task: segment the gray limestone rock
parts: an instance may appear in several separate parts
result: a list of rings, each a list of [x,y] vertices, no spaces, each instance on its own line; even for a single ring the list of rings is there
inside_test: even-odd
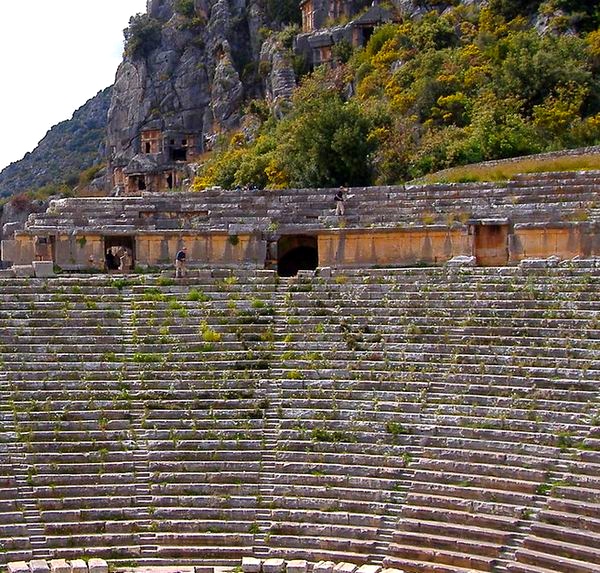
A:
[[[243,573],[260,573],[261,567],[261,560],[253,557],[242,557],[242,569]]]
[[[175,0],[149,1],[148,13],[160,26],[160,42],[146,55],[127,55],[117,72],[108,119],[108,147],[111,151],[110,161],[111,167],[126,167],[141,150],[140,133],[145,130],[160,130],[168,141],[169,133],[193,137],[193,151],[201,152],[214,135],[220,131],[239,127],[241,104],[247,93],[257,93],[259,84],[256,75],[245,74],[248,62],[257,61],[262,43],[261,28],[266,25],[261,4],[248,0],[196,0],[194,15],[177,14]],[[163,166],[171,161],[166,152],[155,159]]]
[[[261,50],[260,57],[259,71],[266,73],[265,80],[266,93],[265,97],[270,106],[272,111],[276,117],[281,117],[286,107],[291,100],[292,94],[296,84],[295,74],[293,68],[291,53],[281,43],[277,36],[273,36],[264,43]]]
[[[210,107],[213,120],[213,128],[217,133],[229,130],[239,124],[240,120],[240,109],[244,93],[244,89],[239,76],[233,64],[230,53],[229,45],[227,41],[222,41],[223,53],[216,67],[211,90],[211,103]]]
[[[14,562],[9,562],[7,565],[7,569],[8,573],[30,573],[28,565],[25,561],[18,561]]]
[[[108,566],[107,562],[103,559],[97,558],[91,558],[88,562],[89,573],[108,573]]]
[[[29,562],[29,568],[32,573],[50,573],[50,568],[47,561],[43,559],[34,559]]]

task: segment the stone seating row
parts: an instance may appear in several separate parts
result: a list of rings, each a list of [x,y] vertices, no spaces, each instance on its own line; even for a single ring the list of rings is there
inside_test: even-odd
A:
[[[463,493],[463,496],[465,492],[464,490],[468,488],[460,488],[462,491],[459,493]],[[454,560],[451,560],[452,562],[456,564],[456,556],[454,556]],[[448,543],[452,544],[456,540],[449,540]],[[523,500],[519,500],[521,504],[523,501]],[[430,560],[428,556],[426,560]],[[437,488],[436,491],[439,491],[439,488]],[[494,549],[494,550],[498,549],[499,551],[499,548],[500,547]],[[413,483],[413,489],[414,487],[414,481]],[[452,489],[452,488],[448,491],[450,492]]]
[[[23,561],[19,562],[8,562],[7,567],[8,573],[108,573],[109,570],[107,562],[102,559],[96,558],[91,558],[86,561],[82,559],[74,559],[68,562],[61,559],[50,560],[49,562],[43,559],[34,559],[28,562]]]
[[[371,442],[375,436],[391,438],[383,430],[384,415],[389,415],[387,410],[377,413],[371,411],[372,400],[365,396],[357,400],[352,400],[347,403],[347,408],[342,408],[337,415],[344,416],[352,411],[360,412],[361,401],[369,406],[364,413],[359,414],[356,423],[361,424],[368,423],[372,420],[379,420],[379,428],[375,431],[369,431],[359,434],[362,441],[364,433],[364,442],[350,443],[343,443],[343,449],[334,442],[319,442],[310,439],[298,440],[295,444],[288,441],[283,429],[275,433],[277,444],[284,447],[275,450],[275,462],[267,474],[278,479],[285,479],[288,473],[293,476],[292,483],[279,485],[271,489],[267,481],[258,484],[262,486],[262,492],[270,491],[270,498],[273,502],[272,516],[281,515],[273,521],[275,526],[284,524],[288,531],[294,531],[299,535],[272,535],[269,540],[269,549],[275,551],[288,552],[288,543],[313,556],[324,549],[318,546],[318,536],[312,524],[301,526],[301,519],[306,513],[323,507],[324,503],[332,511],[324,512],[324,516],[336,517],[349,512],[338,512],[340,498],[344,501],[354,493],[355,487],[341,486],[335,483],[327,490],[325,476],[321,477],[308,472],[310,476],[309,480],[313,480],[313,486],[295,482],[301,482],[301,473],[296,469],[292,471],[280,471],[285,469],[278,461],[289,460],[286,456],[293,453],[297,464],[301,464],[303,459],[309,459],[316,460],[319,455],[327,456],[328,460],[338,459],[339,461],[346,460],[347,467],[351,467],[349,453],[355,456],[361,455],[364,460],[370,455],[365,452],[364,444]],[[384,458],[386,452],[390,452],[390,457],[409,450],[410,444],[420,443],[425,445],[424,439],[435,438],[430,443],[438,448],[443,442],[450,443],[448,438],[456,436],[460,438],[461,442],[464,446],[469,435],[471,440],[470,445],[477,445],[481,456],[489,446],[492,436],[504,438],[512,435],[506,431],[493,433],[492,429],[465,428],[460,425],[461,419],[467,420],[478,419],[482,411],[472,411],[473,415],[466,409],[461,417],[456,415],[455,405],[451,405],[442,419],[446,423],[439,426],[439,436],[432,435],[436,415],[427,410],[428,406],[423,406],[423,416],[431,416],[430,421],[425,417],[422,422],[418,424],[414,423],[413,434],[403,435],[396,446],[383,446],[372,449],[371,459],[375,462]],[[151,451],[150,464],[151,469],[154,458],[162,463],[166,460],[176,461],[178,456],[182,456],[179,460],[200,459],[197,455],[199,448],[203,448],[202,454],[207,461],[210,457],[212,447],[222,448],[225,462],[230,457],[229,449],[234,452],[238,444],[233,440],[222,443],[217,440],[183,440],[178,447],[174,447],[168,435],[169,424],[179,430],[180,426],[176,418],[177,408],[159,407],[158,400],[153,404],[155,395],[157,399],[159,395],[145,394],[140,402],[151,405],[152,413],[151,419],[164,429],[159,430],[162,434],[153,434],[162,439],[152,440],[148,443]],[[181,472],[174,484],[166,487],[172,488],[172,494],[158,494],[162,485],[160,475],[149,479],[145,478],[144,482],[149,482],[156,493],[155,497],[157,508],[153,511],[164,511],[168,510],[179,511],[182,505],[190,503],[198,504],[199,508],[212,503],[228,503],[232,505],[243,504],[249,509],[257,506],[257,497],[249,496],[240,497],[233,494],[229,499],[216,500],[204,491],[197,495],[187,495],[186,488],[186,481],[188,477],[192,480],[197,478],[198,468],[190,468],[188,472]],[[455,484],[445,484],[452,487],[441,487],[439,471],[427,471],[427,464],[432,463],[429,459],[424,462],[418,477],[422,480],[415,489],[415,494],[420,489],[424,490],[423,496],[430,495],[433,490],[437,497],[446,499],[455,504],[481,504],[475,507],[481,507],[485,504],[493,505],[485,491],[480,493],[481,499],[473,499],[472,487]],[[352,552],[348,549],[350,540],[348,536],[352,530],[345,525],[337,529],[326,519],[322,525],[332,534],[326,536],[329,551],[346,552],[364,560],[365,552],[376,551],[370,546],[361,548],[354,545]],[[387,501],[373,501],[371,497],[377,497],[372,493],[365,490],[365,499],[356,499],[352,506],[352,499],[348,504],[348,510],[361,511],[356,515],[367,516],[379,516],[383,518],[392,502],[392,497]],[[548,444],[554,444],[545,446],[533,442],[523,451],[523,458],[513,458],[513,462],[522,474],[528,467],[522,470],[518,464],[528,464],[534,453],[538,453],[541,460],[545,454],[554,458],[560,449],[550,440]],[[182,523],[168,524],[166,529],[162,532],[160,545],[164,550],[161,555],[176,554],[179,542],[173,540],[180,528],[184,527]],[[302,411],[305,417],[313,411],[325,411],[325,408],[313,409],[317,405],[304,401],[304,410],[299,410],[292,400],[289,404],[282,404],[283,412],[275,418],[281,421],[290,421]],[[303,391],[301,384],[307,384],[307,381],[298,382],[292,378],[286,379],[287,372],[293,372],[293,368],[281,370],[277,375],[284,377],[280,382],[289,398],[293,399],[299,392],[308,391],[308,387]],[[164,371],[155,369],[154,365],[142,364],[140,368],[142,374],[152,376],[158,384],[157,388],[162,388],[166,391],[169,387],[168,377]],[[373,360],[365,360],[361,370],[353,370],[353,375],[358,379],[362,378],[367,381],[382,366],[381,361]],[[516,445],[520,444],[517,438],[524,439],[524,435],[517,436],[518,432],[513,432],[511,443],[505,442],[499,445],[494,455],[504,452],[510,452],[513,456]],[[329,383],[335,391],[338,382],[335,378],[340,374],[335,369],[330,369],[323,381],[323,388]],[[560,425],[552,426],[553,421],[549,421],[548,429],[541,432],[530,432],[529,439],[534,442],[539,438],[551,433],[552,428],[560,428]],[[175,401],[182,410],[186,410],[186,403],[192,404],[193,393],[182,394],[182,399]],[[318,389],[318,382],[319,378],[314,371],[314,365],[305,364],[306,373]],[[437,395],[442,405],[452,393],[449,387],[437,389]],[[340,354],[340,367],[356,360],[356,356],[349,354]],[[326,426],[333,430],[343,431],[348,418],[340,418],[340,425]],[[413,454],[415,456],[414,463],[418,465],[419,461],[424,459],[423,451],[429,455],[425,447],[421,452],[415,450]],[[471,470],[479,475],[481,465],[486,463],[484,458],[476,464],[472,464]],[[263,445],[257,441],[254,449],[250,451],[261,456],[263,451]],[[457,479],[461,481],[469,478],[470,474],[465,466]],[[530,388],[536,383],[532,380],[528,381],[520,378],[524,388]],[[445,531],[444,535],[437,536],[450,539],[458,532]],[[402,359],[400,355],[392,356],[392,364],[400,364]],[[407,475],[403,482],[410,487],[415,481],[414,477],[409,479]],[[509,504],[496,501],[494,506],[499,510]],[[483,380],[482,376],[475,371],[471,373],[475,380]],[[370,475],[366,470],[364,478],[371,480],[375,478],[375,474]],[[154,457],[159,446],[165,451],[158,457]],[[286,496],[291,487],[298,497]],[[185,547],[191,556],[197,550],[192,547]],[[486,533],[489,539],[493,539],[494,529]],[[522,511],[522,505],[514,504],[515,511]],[[321,427],[323,420],[315,421],[315,428]],[[281,514],[277,514],[278,510],[289,512],[286,518]],[[388,496],[391,483],[386,486],[385,496]],[[398,388],[398,394],[402,395],[406,388]],[[352,477],[351,481],[358,485],[361,481]],[[185,392],[178,387],[174,387],[175,392]],[[363,351],[358,351],[358,357],[364,356]],[[239,523],[248,524],[253,523],[243,520]],[[382,495],[379,490],[374,490],[377,495]],[[439,539],[438,543],[445,543],[444,539]],[[293,446],[294,450],[285,449],[289,446]],[[301,548],[305,537],[306,546]],[[452,324],[443,327],[452,329]],[[574,403],[579,410],[581,404]],[[183,545],[185,535],[180,540]],[[433,486],[429,485],[430,481],[434,481]],[[396,418],[402,423],[403,418]],[[226,419],[231,421],[236,417]],[[389,372],[386,377],[391,378]],[[529,455],[525,461],[525,454]],[[316,484],[323,483],[323,487]],[[578,371],[573,367],[573,372]],[[40,459],[32,457],[28,459]],[[91,508],[90,513],[95,510]]]

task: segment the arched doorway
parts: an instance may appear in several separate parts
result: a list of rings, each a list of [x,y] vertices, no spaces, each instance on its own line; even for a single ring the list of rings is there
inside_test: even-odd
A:
[[[279,276],[287,277],[296,275],[299,270],[315,270],[318,265],[318,241],[316,236],[302,235],[290,235],[279,238],[277,246],[278,260],[277,268]]]
[[[110,272],[119,270],[123,272],[129,272],[135,265],[135,241],[133,236],[104,236],[104,246],[105,264],[106,270]]]

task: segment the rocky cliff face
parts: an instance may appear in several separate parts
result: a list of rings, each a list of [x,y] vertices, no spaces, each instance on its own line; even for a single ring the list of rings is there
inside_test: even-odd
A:
[[[53,127],[40,142],[34,151],[25,155],[22,160],[13,163],[0,172],[0,196],[16,195],[28,190],[34,190],[47,185],[58,185],[65,182],[76,183],[80,172],[90,167],[104,163],[106,159],[105,138],[108,111],[112,90],[108,88],[99,93],[74,113],[71,119],[60,123]]]
[[[296,80],[293,69],[290,44],[285,45],[277,35],[265,34],[265,30],[281,29],[288,21],[300,22],[300,8],[298,0],[149,0],[147,14],[133,18],[127,33],[126,54],[117,74],[108,121],[108,140],[111,167],[123,170],[125,175],[135,173],[135,157],[142,153],[141,133],[153,131],[160,133],[164,143],[171,138],[193,138],[196,155],[211,148],[218,135],[241,125],[244,103],[254,98],[265,98],[276,115],[280,116],[291,96]],[[418,16],[434,7],[440,10],[456,2],[425,2],[421,0],[395,0],[396,8],[409,17]],[[371,3],[349,1],[353,14]],[[153,165],[170,169],[168,156]],[[478,4],[484,0],[467,0]]]
[[[132,24],[125,57],[117,73],[108,120],[108,143],[113,164],[126,165],[140,150],[140,133],[147,130],[193,135],[197,152],[202,152],[218,134],[239,125],[242,104],[246,100],[264,95],[264,84],[258,73],[258,64],[262,43],[261,30],[269,25],[261,2],[253,0],[151,0],[148,4],[148,14]],[[155,37],[141,35],[144,30],[155,30]]]

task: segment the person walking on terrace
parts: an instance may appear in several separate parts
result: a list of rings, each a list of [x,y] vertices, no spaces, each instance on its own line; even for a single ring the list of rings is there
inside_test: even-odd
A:
[[[345,208],[344,203],[345,199],[344,195],[345,191],[344,187],[340,187],[334,197],[334,201],[336,205],[336,216],[343,216],[345,213]]]
[[[186,261],[186,257],[187,249],[185,246],[177,252],[175,260],[175,278],[182,278],[187,275]]]

